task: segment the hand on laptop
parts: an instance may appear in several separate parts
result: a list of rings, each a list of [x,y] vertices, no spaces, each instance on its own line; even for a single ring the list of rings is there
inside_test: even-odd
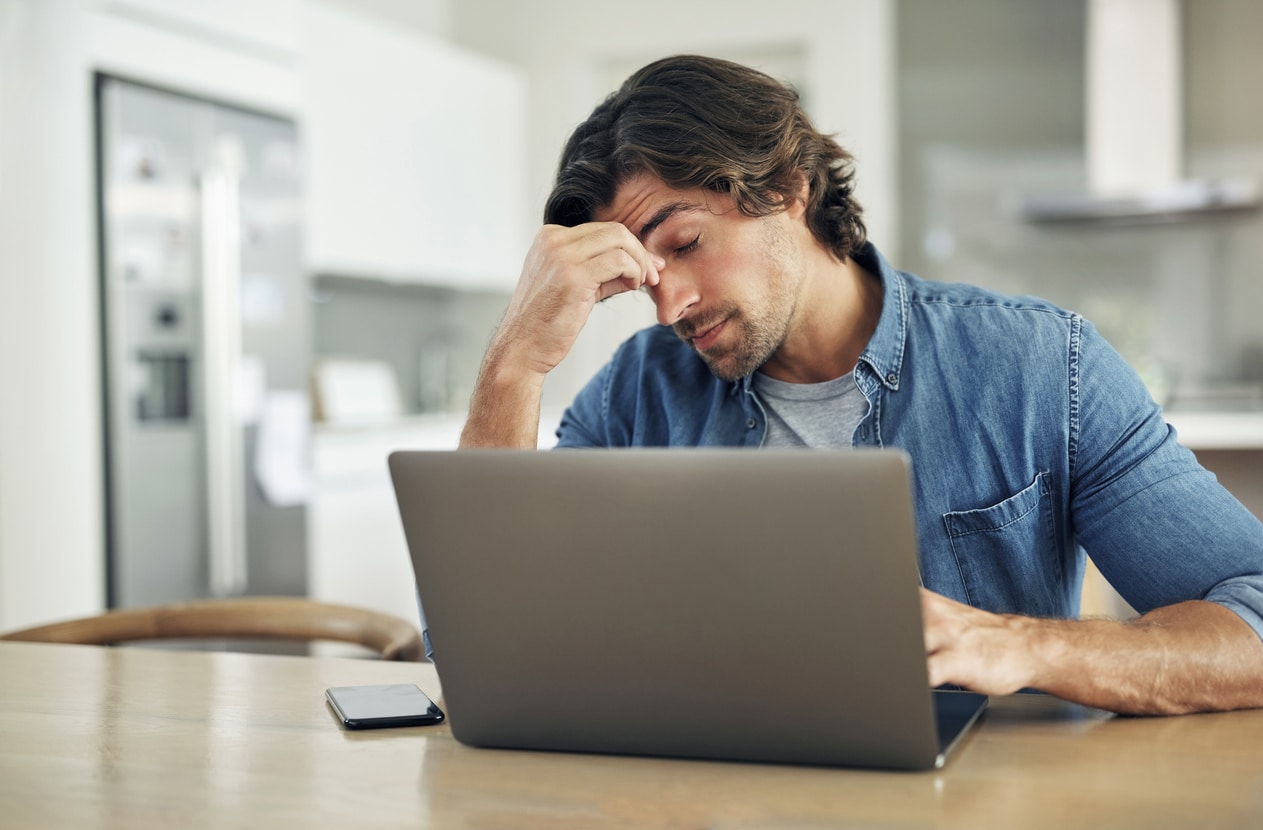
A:
[[[1241,618],[1223,606],[1203,601],[1191,601],[1160,608],[1131,621],[1043,619],[983,611],[923,589],[921,595],[930,681],[933,686],[952,684],[986,694],[1007,694],[1030,687],[1087,705],[1130,714],[1169,714],[1263,706],[1263,692],[1252,675],[1263,643]]]
[[[1037,673],[1035,652],[1024,644],[1026,617],[994,614],[952,600],[922,588],[921,597],[931,687],[953,684],[986,694],[997,695],[1011,694],[1027,686]]]

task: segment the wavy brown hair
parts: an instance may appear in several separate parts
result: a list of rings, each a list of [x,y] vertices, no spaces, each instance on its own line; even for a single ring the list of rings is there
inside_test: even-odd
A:
[[[683,55],[657,60],[634,73],[575,129],[564,148],[554,188],[545,207],[545,223],[571,226],[591,221],[595,210],[611,203],[620,184],[645,171],[677,189],[702,188],[731,196],[742,213],[756,218],[783,210],[787,200],[797,196],[804,177],[809,185],[806,217],[813,235],[842,260],[857,251],[867,240],[860,206],[854,197],[854,158],[830,137],[816,130],[801,106],[795,89],[749,67],[710,57]]]

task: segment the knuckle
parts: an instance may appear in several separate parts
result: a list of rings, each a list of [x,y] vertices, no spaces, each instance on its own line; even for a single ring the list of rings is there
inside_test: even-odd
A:
[[[544,225],[538,233],[537,238],[544,244],[550,246],[558,244],[561,240],[565,238],[567,229],[562,226],[556,225]]]

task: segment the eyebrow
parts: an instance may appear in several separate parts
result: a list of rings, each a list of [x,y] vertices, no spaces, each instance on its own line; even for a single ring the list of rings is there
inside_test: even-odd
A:
[[[641,228],[637,234],[642,243],[647,239],[649,235],[668,219],[677,213],[695,210],[700,206],[693,202],[681,200],[667,204],[658,210]]]

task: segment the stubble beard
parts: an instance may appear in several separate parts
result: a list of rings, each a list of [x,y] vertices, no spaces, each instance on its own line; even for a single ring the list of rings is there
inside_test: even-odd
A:
[[[728,382],[737,381],[759,369],[782,345],[788,333],[788,318],[779,326],[772,319],[752,320],[735,305],[728,304],[713,318],[717,321],[726,320],[729,327],[736,329],[735,343],[732,347],[707,353],[697,352],[713,374],[721,380]],[[725,332],[725,336],[732,337],[731,333]]]
[[[697,352],[715,376],[726,382],[735,382],[759,369],[778,351],[787,339],[792,321],[796,317],[797,303],[793,287],[797,282],[792,276],[793,261],[789,239],[779,227],[770,222],[765,225],[763,239],[769,262],[769,290],[760,316],[752,318],[733,302],[724,303],[701,325],[675,326],[676,334],[692,345],[690,338],[725,320],[738,331],[735,344],[728,350],[708,354]],[[731,332],[724,332],[725,337],[732,337]]]

